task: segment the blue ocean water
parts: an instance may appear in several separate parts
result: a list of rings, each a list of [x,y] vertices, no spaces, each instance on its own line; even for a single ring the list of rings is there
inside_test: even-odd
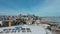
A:
[[[60,25],[60,18],[48,18],[56,21],[56,25],[57,23],[59,27]]]
[[[53,20],[60,21],[60,18],[49,18]]]

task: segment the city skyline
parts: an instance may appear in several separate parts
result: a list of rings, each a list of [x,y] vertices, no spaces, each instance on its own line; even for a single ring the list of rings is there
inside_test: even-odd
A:
[[[34,14],[38,16],[60,16],[59,13],[60,15],[60,0],[0,0],[0,15],[12,15],[25,14]]]

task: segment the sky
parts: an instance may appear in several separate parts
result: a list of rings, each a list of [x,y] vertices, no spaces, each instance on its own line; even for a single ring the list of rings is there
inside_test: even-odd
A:
[[[0,15],[14,15],[25,14],[23,15],[28,14],[34,14],[38,16],[60,16],[60,0],[0,0]]]

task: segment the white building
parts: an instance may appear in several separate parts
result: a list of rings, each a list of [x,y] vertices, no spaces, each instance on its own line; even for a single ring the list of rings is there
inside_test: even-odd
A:
[[[30,25],[31,26],[24,25],[26,26],[16,26],[8,27],[0,28],[0,32],[0,33],[3,34],[7,34],[6,31],[5,31],[2,30],[7,29],[11,29],[12,30],[7,33],[10,34],[46,34],[46,32],[44,28],[40,26],[36,26]],[[15,32],[11,33],[13,29],[16,29],[15,27],[19,27],[26,28],[30,28],[31,32],[27,32],[27,29],[26,31],[25,29],[26,32],[22,32],[22,30],[19,31],[21,32],[17,32],[17,29],[16,31],[15,33],[13,33]],[[1,31],[4,31],[3,32],[3,33],[1,33]]]
[[[49,28],[47,27],[51,25],[46,24],[41,24],[41,26],[45,27],[43,28]]]
[[[35,24],[40,24],[41,23],[39,19],[35,21]]]
[[[3,25],[1,20],[0,23],[2,25]]]

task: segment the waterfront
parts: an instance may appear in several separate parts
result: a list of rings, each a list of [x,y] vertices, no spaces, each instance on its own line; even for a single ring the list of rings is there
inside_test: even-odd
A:
[[[34,15],[19,15],[19,16],[2,16],[2,17],[0,17],[0,28],[11,27],[13,28],[12,26],[17,26],[17,25],[28,25],[28,26],[31,25],[32,26],[33,24],[36,24],[34,26],[36,25],[39,26],[39,24],[41,24],[40,26],[42,26],[43,28],[50,30],[49,32],[57,33],[55,31],[51,31],[55,29],[51,29],[53,27],[53,28],[56,27],[56,28],[59,28],[60,27],[59,24],[57,22],[59,22],[60,24],[59,19],[57,20],[56,16],[55,19],[53,17],[50,18],[50,17],[45,17],[43,18],[43,17],[39,17]],[[34,28],[33,26],[32,28]],[[38,28],[35,28],[38,29]],[[3,18],[2,17],[3,17]],[[2,19],[1,18],[2,18]],[[53,18],[53,19],[52,19]],[[15,29],[14,29],[15,30]],[[30,31],[31,32],[31,31]],[[38,32],[38,31],[37,32]]]
[[[60,0],[0,0],[0,34],[60,34]]]

